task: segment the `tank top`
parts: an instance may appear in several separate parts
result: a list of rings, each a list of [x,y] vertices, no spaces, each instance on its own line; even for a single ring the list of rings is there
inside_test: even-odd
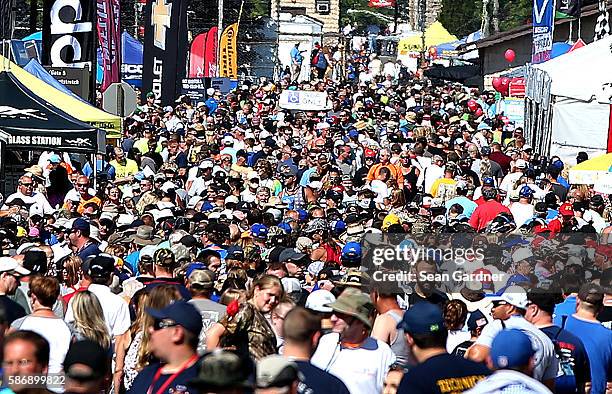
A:
[[[409,366],[411,361],[410,350],[404,335],[404,329],[397,329],[397,335],[393,339],[389,345],[392,350],[396,356],[396,361],[403,366]],[[391,310],[385,313],[392,317],[397,324],[402,321],[402,316],[396,311]]]
[[[334,247],[326,243],[322,245],[326,252],[326,262],[329,263],[333,263],[340,264],[340,258],[341,252],[338,246]]]

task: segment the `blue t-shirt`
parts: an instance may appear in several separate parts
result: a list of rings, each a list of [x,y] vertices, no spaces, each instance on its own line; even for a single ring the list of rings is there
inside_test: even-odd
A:
[[[563,316],[570,316],[576,312],[576,295],[571,295],[566,298],[562,303],[556,305],[554,310],[553,317],[553,323],[557,326],[564,326],[563,321]]]
[[[156,393],[173,374],[163,374],[153,383],[153,379],[156,373],[161,366],[161,363],[155,363],[144,368],[136,377],[130,389],[127,393],[130,394],[140,394],[147,393],[151,385],[153,385],[151,392]],[[185,370],[177,376],[174,379],[162,393],[165,394],[188,393],[196,393],[200,392],[188,384],[189,380],[196,378],[198,374],[200,363],[196,362],[195,364]]]
[[[313,365],[309,362],[296,360],[296,363],[300,371],[304,377],[303,381],[298,386],[298,393],[309,393],[350,394],[345,384],[338,378]]]
[[[564,328],[581,339],[584,345],[589,359],[592,385],[591,394],[602,394],[606,392],[606,387],[607,381],[612,381],[612,330],[607,329],[598,322],[585,321],[569,315]]]
[[[582,342],[579,338],[568,331],[557,326],[548,326],[540,329],[553,341],[555,345],[557,357],[560,361],[560,369],[563,369],[565,364],[571,366],[571,371],[562,371],[563,373],[555,379],[555,393],[559,394],[570,393],[584,393],[584,386],[586,382],[590,381],[590,370],[588,358],[586,351]]]
[[[445,207],[448,211],[452,205],[456,204],[460,205],[463,209],[463,214],[468,218],[470,218],[475,210],[478,206],[476,203],[464,196],[459,196],[450,200],[445,203]]]
[[[100,254],[101,252],[97,244],[93,243],[91,243],[88,245],[83,249],[79,252],[76,254],[84,261],[90,256],[96,256]]]
[[[409,370],[403,377],[397,391],[398,394],[437,394],[466,391],[474,386],[479,381],[492,373],[484,364],[479,363],[456,356],[445,353],[431,357],[422,363]]]

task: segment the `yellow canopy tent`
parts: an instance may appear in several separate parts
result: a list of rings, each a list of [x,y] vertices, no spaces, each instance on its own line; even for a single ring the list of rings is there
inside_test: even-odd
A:
[[[457,37],[449,33],[440,22],[436,21],[425,30],[425,47],[427,48],[441,44],[457,40]],[[422,45],[422,38],[421,34],[417,34],[400,39],[398,43],[398,54],[405,54],[410,51],[419,51],[423,50]]]
[[[77,119],[96,127],[107,131],[106,138],[119,138],[121,135],[121,118],[94,107],[58,90],[31,74],[14,63],[10,62],[10,70],[15,77],[32,92],[61,110]],[[0,71],[9,71],[8,60],[0,55]]]
[[[609,179],[612,175],[612,153],[601,155],[585,161],[569,169],[569,182],[572,184],[597,184],[605,179]]]

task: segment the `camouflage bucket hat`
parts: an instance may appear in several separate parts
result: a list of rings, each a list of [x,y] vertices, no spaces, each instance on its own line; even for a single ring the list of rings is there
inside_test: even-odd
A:
[[[194,387],[203,392],[215,392],[223,390],[243,388],[252,389],[255,385],[248,380],[254,372],[254,364],[249,358],[241,357],[237,354],[233,352],[225,350],[216,350],[206,354],[202,357],[200,370],[197,377],[191,380],[190,384]]]
[[[340,295],[337,300],[324,306],[332,308],[333,311],[345,314],[357,318],[370,328],[372,327],[372,323],[370,317],[374,309],[374,306],[369,296],[356,288],[348,287]]]

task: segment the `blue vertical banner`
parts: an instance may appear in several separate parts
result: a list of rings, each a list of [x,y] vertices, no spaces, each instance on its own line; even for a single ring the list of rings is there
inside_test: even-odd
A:
[[[532,63],[535,64],[544,62],[550,60],[552,51],[554,27],[555,4],[555,0],[533,0],[533,16],[532,14],[533,23]]]

